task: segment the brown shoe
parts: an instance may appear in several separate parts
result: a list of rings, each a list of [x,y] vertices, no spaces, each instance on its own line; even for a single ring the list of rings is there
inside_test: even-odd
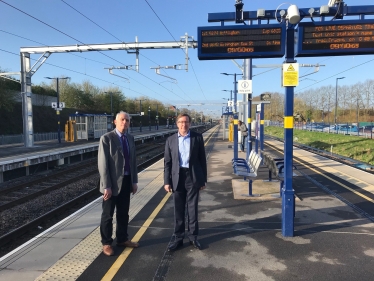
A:
[[[117,243],[117,246],[129,247],[134,248],[138,248],[139,246],[139,244],[135,242],[133,242],[129,240],[127,240],[127,241],[119,243]]]
[[[103,253],[108,256],[112,256],[114,255],[114,251],[111,245],[103,245]]]

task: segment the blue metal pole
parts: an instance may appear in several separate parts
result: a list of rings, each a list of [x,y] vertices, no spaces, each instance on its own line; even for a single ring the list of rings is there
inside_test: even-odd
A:
[[[294,121],[293,117],[294,99],[294,87],[288,85],[285,90],[285,106],[284,129],[284,158],[285,162],[284,173],[284,185],[282,191],[282,235],[286,237],[294,237],[294,210],[295,206],[294,197],[294,192],[292,184],[293,168],[293,123]],[[294,58],[294,26],[288,22],[286,37],[286,63],[292,63],[296,62]]]
[[[238,120],[237,103],[237,90],[236,77],[236,73],[234,73],[234,159],[237,159],[238,157]]]
[[[260,121],[260,147],[262,159],[262,163],[261,164],[263,163],[263,157],[262,153],[264,149],[264,103],[261,103]]]
[[[140,132],[142,132],[142,117],[141,113],[142,111],[142,106],[141,101],[143,100],[140,100],[140,116],[141,114],[140,118]]]
[[[232,89],[230,92],[230,102],[232,102]],[[232,108],[234,107],[230,106],[230,112],[232,112]]]
[[[247,141],[247,157],[246,157],[248,160],[249,155],[252,150],[251,133],[252,130],[251,125],[252,121],[251,118],[252,114],[251,110],[252,104],[252,94],[248,94],[247,103],[248,103],[247,108],[247,122],[248,122],[247,126],[248,130]],[[249,63],[249,80],[252,80],[252,59],[248,59]]]
[[[174,124],[174,122],[176,126],[178,111],[177,106],[175,106],[175,120],[174,120],[172,128],[173,128]]]
[[[114,129],[113,126],[114,128],[113,115],[113,93],[114,92],[110,91],[111,106],[111,120],[112,118],[111,122],[112,120],[111,124],[112,126],[111,125],[112,130]]]
[[[58,117],[58,143],[61,143],[61,138],[60,121],[60,111],[58,110],[56,110],[56,113]],[[59,79],[57,76],[56,81],[57,97],[57,109],[61,108],[60,107],[59,94]]]
[[[255,120],[256,120],[255,124],[256,128],[255,129],[255,150],[258,155],[259,141],[258,137],[259,133],[257,130],[258,130],[258,122],[260,122],[260,120],[258,120],[258,115],[257,106],[256,109],[256,116]]]
[[[169,130],[169,108],[168,106],[167,117],[167,127]]]
[[[159,119],[158,108],[158,104],[156,104],[156,110],[157,112],[156,123],[157,121],[156,125],[156,129],[159,130]]]

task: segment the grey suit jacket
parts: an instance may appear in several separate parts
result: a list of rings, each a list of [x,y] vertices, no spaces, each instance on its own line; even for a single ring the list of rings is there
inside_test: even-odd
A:
[[[101,136],[99,144],[98,155],[98,166],[100,177],[100,192],[103,193],[105,188],[112,188],[112,196],[117,196],[121,189],[123,179],[124,171],[124,167],[125,161],[121,142],[117,134],[114,130]],[[130,158],[131,180],[132,183],[138,183],[138,177],[136,157],[136,151],[134,138],[131,134],[127,134],[127,138],[129,146]],[[132,187],[129,189],[132,190]]]
[[[206,185],[205,184],[207,181],[207,168],[205,151],[204,142],[202,134],[196,132],[190,131],[190,149],[189,170],[191,178],[195,188],[199,188]],[[174,192],[177,187],[179,179],[179,151],[178,132],[169,137],[166,142],[165,146],[164,159],[164,185],[172,185]]]

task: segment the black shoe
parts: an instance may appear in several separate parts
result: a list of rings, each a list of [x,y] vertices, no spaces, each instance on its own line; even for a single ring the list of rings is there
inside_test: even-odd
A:
[[[197,239],[196,239],[192,241],[190,241],[190,245],[192,245],[197,249],[201,250],[202,248],[201,244],[199,243]]]
[[[168,251],[174,251],[183,246],[183,240],[179,240],[181,241],[176,241],[169,244],[168,249]]]

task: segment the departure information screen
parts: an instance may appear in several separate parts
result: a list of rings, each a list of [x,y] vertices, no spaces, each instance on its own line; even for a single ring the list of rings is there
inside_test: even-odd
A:
[[[283,57],[285,52],[285,38],[286,36],[285,25],[275,24],[265,24],[263,25],[250,26],[246,25],[234,26],[198,27],[198,58],[202,60],[246,58],[268,58]]]
[[[354,55],[365,54],[374,54],[374,19],[368,20],[331,21],[321,22],[300,23],[298,26],[298,38],[297,57],[314,56]]]

